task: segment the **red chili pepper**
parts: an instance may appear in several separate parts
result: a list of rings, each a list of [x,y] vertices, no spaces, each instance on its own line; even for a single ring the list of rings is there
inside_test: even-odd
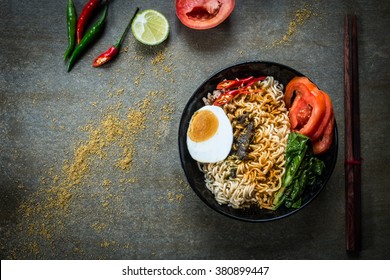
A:
[[[130,28],[131,24],[139,10],[138,6],[133,16],[127,26],[125,30],[118,41],[106,51],[101,54],[96,58],[94,59],[93,63],[93,67],[98,67],[104,64],[109,61],[116,56],[119,52],[121,46],[126,34]]]
[[[217,106],[221,106],[232,100],[236,95],[240,94],[241,91],[238,89],[234,89],[236,90],[230,90],[223,93],[217,98],[213,104],[213,105]]]
[[[98,67],[104,64],[110,60],[118,54],[119,50],[115,45],[113,45],[106,51],[100,55],[96,58],[94,60],[92,65],[94,66],[92,67]]]
[[[233,89],[233,88],[245,85],[251,81],[254,77],[252,76],[246,78],[233,80],[225,80],[223,81],[218,84],[217,85],[216,89]]]
[[[252,86],[256,83],[260,81],[261,81],[265,80],[266,76],[259,76],[261,77],[254,78],[249,82],[248,83],[246,86],[247,88]]]
[[[243,94],[247,94],[258,93],[261,91],[257,90],[254,91],[249,88],[259,81],[265,80],[266,76],[262,76],[255,78],[251,75],[250,77],[242,79],[232,80],[226,80],[221,82],[217,85],[217,89],[222,90],[228,90],[224,92],[214,101],[213,105],[218,106],[220,106],[226,104],[226,103],[231,101],[236,95]],[[232,89],[232,88],[236,88],[237,89]]]
[[[224,92],[214,101],[213,105],[218,106],[224,105],[225,104],[229,102],[236,96],[242,94],[250,94],[261,93],[265,91],[262,89],[249,90],[246,86],[245,88],[241,88],[232,90],[227,90],[229,91]]]
[[[98,6],[100,2],[100,0],[90,0],[85,4],[77,22],[76,32],[77,42],[78,45],[81,41],[83,34],[85,28],[89,20],[92,16],[94,11],[95,11]]]
[[[233,87],[237,86],[238,82],[237,80],[225,80],[221,82],[216,86],[216,89],[229,89]]]

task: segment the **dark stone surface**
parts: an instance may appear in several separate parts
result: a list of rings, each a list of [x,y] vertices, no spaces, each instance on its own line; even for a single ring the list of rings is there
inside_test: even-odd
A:
[[[62,57],[67,45],[65,11],[67,1],[23,1],[3,0],[0,12],[0,221],[0,259],[304,259],[390,259],[390,216],[388,211],[390,170],[390,153],[388,147],[390,115],[389,111],[390,63],[389,56],[390,34],[390,4],[382,1],[270,1],[237,1],[235,10],[227,21],[212,30],[198,31],[187,29],[176,19],[174,1],[112,1],[104,33],[68,74]],[[178,125],[183,108],[194,91],[208,77],[222,68],[236,63],[254,60],[275,61],[292,67],[308,76],[331,96],[338,124],[340,145],[336,168],[326,188],[307,208],[283,220],[259,224],[245,223],[227,218],[206,207],[187,184],[179,160],[177,139]],[[358,256],[348,255],[345,250],[344,133],[343,23],[346,12],[358,15],[362,159],[362,250]],[[151,108],[143,129],[133,141],[135,151],[132,166],[124,171],[114,166],[121,157],[121,146],[110,145],[102,159],[91,155],[88,175],[74,186],[65,188],[66,174],[61,170],[66,162],[74,163],[74,150],[90,139],[90,133],[81,128],[87,125],[97,126],[107,115],[110,106],[114,106],[120,118],[125,119],[130,108],[137,108],[148,93],[160,91],[151,98]],[[169,39],[160,46],[148,47],[136,42],[130,32],[124,43],[125,51],[112,63],[100,69],[91,68],[92,59],[116,41],[136,7],[157,9],[168,17],[171,28]],[[298,24],[287,42],[279,45],[272,44],[284,37],[296,13],[303,8],[313,12],[311,17]],[[78,13],[85,1],[74,0]],[[66,198],[64,205],[57,199]]]

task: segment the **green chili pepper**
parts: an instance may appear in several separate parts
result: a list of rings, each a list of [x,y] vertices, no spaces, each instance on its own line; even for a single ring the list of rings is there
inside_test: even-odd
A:
[[[80,56],[86,49],[101,33],[104,27],[105,20],[107,15],[108,7],[108,0],[107,2],[104,9],[103,14],[97,22],[86,32],[81,41],[77,46],[73,52],[69,60],[68,65],[67,71],[69,72],[73,66],[74,64]]]
[[[77,18],[76,14],[75,7],[72,0],[68,0],[67,11],[67,26],[68,42],[68,46],[65,52],[64,57],[65,61],[72,52],[75,46],[75,42],[76,26]]]

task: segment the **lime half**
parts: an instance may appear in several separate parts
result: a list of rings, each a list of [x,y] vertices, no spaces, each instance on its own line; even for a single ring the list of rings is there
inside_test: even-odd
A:
[[[154,10],[149,9],[141,12],[137,14],[133,21],[131,26],[133,35],[136,39],[142,43],[149,45],[156,45],[161,43],[166,40],[169,34],[169,25],[168,21],[164,15],[159,12]]]

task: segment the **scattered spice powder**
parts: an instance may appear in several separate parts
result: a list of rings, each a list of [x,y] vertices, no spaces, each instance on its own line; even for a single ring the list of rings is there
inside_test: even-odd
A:
[[[296,10],[295,13],[294,17],[290,22],[288,27],[288,31],[284,34],[282,38],[278,40],[275,40],[272,45],[273,47],[280,46],[286,44],[287,44],[291,41],[291,37],[296,33],[298,27],[304,25],[312,16],[316,16],[317,14],[311,6],[307,4],[306,4],[301,8]]]
[[[176,194],[176,200],[180,202],[183,200],[184,196],[184,194]]]
[[[142,77],[146,75],[145,74],[144,70],[141,70],[138,76],[136,76],[134,80],[134,84],[138,86],[140,83]]]
[[[99,233],[103,231],[107,226],[107,225],[103,223],[99,223],[97,222],[91,225],[91,226],[95,231]]]
[[[149,91],[143,99],[128,110],[125,118],[120,117],[121,102],[111,107],[105,112],[101,121],[96,124],[89,124],[79,129],[88,135],[87,139],[79,142],[75,148],[71,159],[64,161],[60,174],[56,174],[52,167],[45,178],[41,178],[42,187],[21,203],[18,210],[22,219],[18,226],[19,230],[24,230],[35,240],[40,240],[40,242],[33,241],[27,249],[32,255],[38,255],[40,246],[54,246],[54,242],[64,229],[66,220],[72,213],[72,206],[83,192],[80,187],[85,185],[91,174],[92,168],[112,156],[111,147],[115,146],[120,149],[114,167],[121,171],[130,170],[132,166],[138,137],[146,128],[147,117],[156,111],[154,104],[158,105],[165,114],[173,114],[174,108],[172,103],[161,103],[161,98],[165,95],[158,91]],[[122,201],[122,196],[110,192],[111,181],[106,178],[101,184],[105,191],[100,196],[100,202],[103,209],[109,209],[112,204]],[[91,227],[98,232],[103,231],[107,225],[95,223]],[[123,183],[134,183],[137,178],[127,178],[122,180]],[[155,118],[156,124],[162,122],[159,118]]]
[[[105,187],[109,187],[111,183],[112,182],[108,179],[104,179],[103,182],[103,186]]]
[[[167,54],[166,55],[166,50],[162,51],[160,51],[156,53],[154,57],[152,58],[151,63],[153,65],[154,69],[154,74],[157,78],[158,77],[160,76],[160,72],[166,73],[168,74],[172,72],[172,64],[166,64]],[[171,55],[173,54],[168,54],[169,57],[173,56]]]
[[[166,59],[166,55],[164,51],[161,51],[157,52],[155,56],[152,60],[152,62],[151,60],[152,65],[162,64],[165,60]]]
[[[184,194],[181,193],[175,194],[173,192],[169,191],[167,195],[168,199],[169,200],[167,201],[171,203],[176,201],[177,202],[181,202],[184,198]]]
[[[37,242],[33,242],[30,244],[30,248],[34,255],[38,255],[40,251],[40,248]]]
[[[101,245],[102,248],[107,248],[111,246],[116,244],[116,241],[108,241],[106,240],[102,242]]]
[[[8,257],[13,259],[37,257],[48,258],[52,253],[57,254],[56,244],[70,242],[75,246],[72,250],[66,253],[83,255],[88,258],[87,252],[74,244],[72,239],[67,240],[64,232],[69,231],[71,227],[82,221],[78,210],[83,208],[83,203],[95,199],[101,206],[100,210],[95,208],[98,213],[104,214],[103,220],[94,222],[88,226],[97,233],[103,233],[111,227],[112,217],[120,215],[117,210],[122,204],[124,189],[120,189],[116,194],[114,184],[128,185],[138,181],[137,177],[129,177],[128,172],[132,169],[135,155],[139,152],[136,145],[139,137],[146,128],[148,116],[152,115],[157,116],[150,122],[156,129],[150,131],[156,139],[153,144],[157,146],[159,141],[172,121],[172,116],[177,108],[173,99],[166,99],[167,95],[160,89],[160,91],[149,91],[141,101],[133,105],[123,118],[123,106],[122,101],[106,110],[99,109],[103,117],[95,123],[90,123],[80,128],[81,132],[85,133],[86,139],[79,142],[67,160],[62,163],[60,169],[51,167],[40,180],[38,188],[21,202],[18,209],[18,222],[16,231],[21,237],[17,244],[8,246]],[[112,169],[127,175],[114,182],[107,178],[95,183],[100,189],[85,191],[85,187],[91,185],[97,166],[106,169],[105,163],[114,161]],[[171,56],[165,50],[155,54],[151,61],[151,73],[156,74],[152,78],[165,79],[164,73],[171,74],[173,70],[172,63],[167,63],[167,59]],[[115,74],[109,84],[109,97],[125,98],[123,88],[115,90],[117,79],[127,80],[127,76]],[[141,77],[149,78],[145,74],[144,56],[135,56],[134,59],[141,67],[134,82],[135,86],[141,83]],[[107,248],[117,243],[107,240],[100,243],[100,247]],[[181,201],[185,195],[180,193],[172,194],[173,200]],[[96,110],[103,104],[100,100],[90,103]],[[52,128],[57,127],[58,120],[54,117]],[[130,247],[129,243],[123,247]],[[128,71],[124,75],[130,75]],[[85,196],[92,192],[91,196]]]

